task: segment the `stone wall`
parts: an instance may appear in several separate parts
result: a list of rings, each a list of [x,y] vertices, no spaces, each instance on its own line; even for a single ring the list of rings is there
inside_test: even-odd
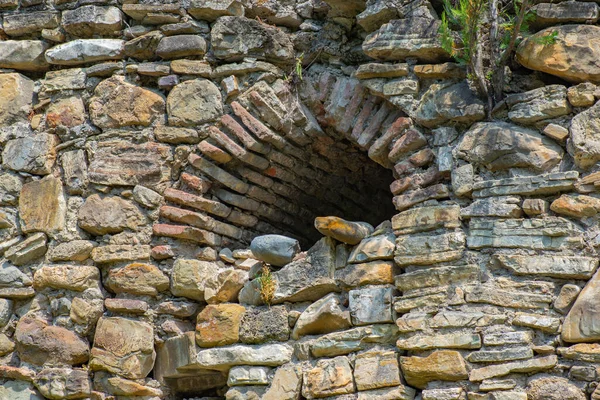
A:
[[[390,0],[0,0],[0,399],[169,400],[173,399],[282,400],[325,398],[340,400],[600,400],[600,336],[598,254],[600,243],[600,136],[600,90],[598,4],[586,2],[537,3],[532,36],[521,42],[506,83],[506,98],[487,121],[485,106],[469,85],[464,68],[452,62],[439,43],[439,2]]]

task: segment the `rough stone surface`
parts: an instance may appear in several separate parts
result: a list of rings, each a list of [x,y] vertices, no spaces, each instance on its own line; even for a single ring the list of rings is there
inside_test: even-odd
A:
[[[298,241],[294,239],[280,235],[266,235],[262,236],[259,236],[253,239],[250,245],[250,248],[254,257],[269,264],[277,266],[283,266],[291,262],[296,255],[300,250],[300,246]]]
[[[202,79],[191,80],[184,82],[174,87],[171,91],[167,99],[167,108],[169,123],[178,126],[191,126],[215,120],[223,113],[221,102],[221,95],[218,87],[208,80]]]

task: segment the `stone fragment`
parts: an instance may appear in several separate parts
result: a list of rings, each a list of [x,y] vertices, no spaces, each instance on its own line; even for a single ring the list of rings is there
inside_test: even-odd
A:
[[[400,371],[396,354],[394,351],[370,350],[356,354],[354,366],[354,379],[358,390],[362,391],[401,385],[400,376]]]
[[[564,153],[561,147],[538,133],[538,132],[507,123],[495,122],[486,122],[474,125],[463,137],[457,149],[458,156],[472,163],[483,165],[487,168],[494,171],[518,167],[527,168],[532,168],[539,171],[545,171],[550,169],[560,162]]]
[[[80,369],[58,368],[45,368],[37,374],[34,380],[34,384],[43,396],[50,399],[73,399],[86,398],[91,394],[92,388],[91,381],[86,370]]]
[[[91,357],[89,365],[90,369],[95,371],[104,370],[131,379],[141,379],[146,377],[153,367],[156,355],[154,348],[154,334],[153,327],[146,323],[118,317],[102,317],[98,322],[94,338],[94,346],[91,351]]]
[[[117,269],[112,269],[108,272],[108,276],[104,282],[105,286],[110,290],[117,294],[122,293],[128,293],[136,295],[142,295],[157,296],[159,292],[166,291],[169,287],[169,279],[160,269],[153,265],[141,263],[133,263]]]
[[[545,135],[557,141],[562,142],[566,140],[569,135],[568,129],[556,124],[548,124],[542,131]]]
[[[128,261],[148,260],[150,256],[150,246],[146,245],[107,245],[97,247],[92,250],[92,257],[93,261],[100,264],[117,262]]]
[[[541,357],[523,361],[517,361],[503,364],[493,365],[471,370],[469,376],[469,380],[473,382],[479,382],[488,379],[505,376],[511,373],[525,373],[538,372],[550,369],[556,365],[558,360],[556,355],[549,355],[551,356]]]
[[[561,289],[559,294],[555,300],[553,307],[562,314],[566,314],[575,300],[579,294],[581,290],[579,286],[572,284],[565,284]]]
[[[514,195],[532,196],[541,195],[549,195],[572,190],[579,175],[578,171],[570,171],[559,173],[551,173],[534,176],[519,177],[496,180],[483,181],[475,183],[473,187],[473,197],[484,197]]]
[[[42,290],[46,288],[61,289],[71,290],[81,292],[87,289],[94,288],[99,289],[100,279],[100,271],[94,266],[87,266],[81,265],[77,266],[69,265],[44,265],[35,272],[33,284],[36,290]]]
[[[38,175],[46,175],[50,173],[56,158],[56,152],[55,148],[59,141],[56,136],[44,133],[41,133],[30,136],[9,140],[6,144],[2,153],[3,167],[17,171],[27,172]]]
[[[223,346],[236,343],[239,339],[240,322],[245,310],[243,306],[235,304],[219,304],[215,305],[208,305],[197,315],[196,334],[196,343],[201,347],[214,347]]]
[[[595,93],[597,89],[597,86],[589,82],[586,82],[567,88],[567,96],[569,101],[573,106],[578,107],[588,107],[592,106],[595,102]],[[585,7],[591,5],[595,5],[592,3],[588,4],[580,4]],[[596,8],[595,8],[598,13],[597,6]],[[563,128],[565,131],[567,130]],[[567,133],[568,136],[568,130]]]
[[[358,79],[387,78],[402,77],[408,75],[408,64],[402,63],[392,64],[376,63],[360,64],[354,75]]]
[[[143,314],[147,312],[149,308],[148,303],[144,301],[140,300],[124,299],[118,299],[108,298],[104,300],[104,305],[109,312],[120,314],[118,313],[133,314]]]
[[[65,10],[62,14],[61,26],[65,29],[66,32],[74,37],[83,38],[88,38],[96,36],[111,36],[122,29],[123,21],[121,11],[116,7],[112,6],[104,7],[92,5],[87,5],[71,10]]]
[[[208,349],[199,351],[197,357],[197,365],[201,368],[220,370],[226,370],[233,366],[240,365],[279,366],[290,362],[293,352],[293,348],[286,344],[267,344],[258,346],[237,345],[233,346]]]
[[[91,119],[94,124],[102,128],[115,128],[140,125],[143,126],[148,126],[157,121],[164,120],[165,105],[165,101],[163,97],[149,90],[131,84],[126,82],[124,77],[120,76],[115,76],[103,81],[95,87],[94,96],[90,101],[89,107]]]
[[[193,17],[202,20],[213,21],[223,16],[244,16],[244,7],[239,0],[192,0],[188,11]]]
[[[271,384],[263,396],[261,400],[295,400],[299,398],[302,384],[302,369],[300,365],[290,363],[282,366],[277,369],[272,379]]]
[[[154,59],[156,50],[162,38],[164,37],[162,33],[158,31],[151,31],[124,43],[124,52],[126,56],[141,60]]]
[[[517,275],[526,275],[545,276],[564,279],[590,279],[598,265],[598,260],[590,257],[562,256],[545,256],[541,255],[535,256],[527,256],[496,254],[493,259],[501,265]]]
[[[288,62],[293,59],[294,55],[293,45],[288,36],[277,28],[244,17],[224,16],[217,20],[211,31],[211,46],[217,59],[229,61],[239,61],[246,57],[251,57],[272,62]]]
[[[90,354],[89,346],[86,340],[82,339],[73,332],[61,327],[48,325],[47,322],[27,314],[21,318],[17,324],[14,336],[16,344],[17,351],[21,360],[27,362],[37,365],[43,365],[47,363],[60,363],[70,365],[75,365],[87,362]]]
[[[227,384],[230,386],[259,385],[269,385],[269,380],[268,376],[271,369],[267,367],[253,366],[234,366],[229,372]]]
[[[250,248],[254,257],[269,264],[277,266],[283,266],[291,262],[296,255],[300,250],[299,242],[295,239],[280,235],[264,235],[255,237],[250,244]]]
[[[334,294],[330,294],[313,303],[302,312],[297,320],[292,333],[292,339],[297,340],[301,337],[307,335],[324,334],[349,328],[351,324],[349,311],[345,310],[341,302],[339,297]]]
[[[396,241],[395,261],[399,266],[412,265],[428,265],[446,261],[458,260],[461,256],[465,245],[465,235],[460,231],[435,235],[429,235],[423,236],[411,235],[399,236]]]
[[[562,331],[562,337],[564,341],[571,342],[588,342],[597,340],[600,336],[598,329],[597,314],[595,311],[595,300],[598,295],[599,276],[597,272],[588,282],[579,295],[573,306],[567,315],[564,321]]]
[[[448,350],[438,350],[426,357],[400,357],[400,363],[403,375],[409,385],[422,389],[426,387],[429,382],[436,381],[455,381],[467,379],[468,375],[465,362],[459,352]]]
[[[393,344],[397,337],[398,329],[394,324],[379,324],[369,326],[357,327],[344,331],[327,334],[316,339],[311,343],[310,348],[311,352],[314,357],[331,357],[343,355],[362,350],[373,344]]]
[[[205,79],[196,79],[183,82],[173,88],[169,94],[167,101],[167,108],[169,123],[178,126],[193,126],[215,120],[223,114],[221,94],[217,86],[210,81]]]
[[[600,81],[600,69],[592,60],[598,59],[597,50],[591,43],[590,39],[596,37],[600,28],[590,25],[581,25],[573,24],[548,28],[540,31],[521,42],[517,49],[516,56],[519,63],[527,68],[557,76],[570,82],[583,82],[587,81],[596,82]],[[552,36],[553,43],[549,45],[544,44],[543,37]]]
[[[383,25],[376,31],[368,35],[362,45],[363,51],[370,57],[380,60],[401,61],[414,57],[421,61],[434,63],[446,60],[448,55],[442,48],[438,33],[440,22],[429,2],[422,2],[410,9],[408,5],[402,10],[403,18],[393,20]]]
[[[4,40],[0,42],[0,68],[8,68],[27,71],[43,71],[48,69],[49,67],[44,55],[49,46],[46,42],[35,40]]]
[[[57,28],[60,18],[59,13],[49,11],[23,12],[5,15],[3,21],[3,27],[6,34],[10,36],[23,36],[34,33],[38,33],[45,29]]]
[[[586,169],[596,164],[600,159],[600,139],[593,129],[598,125],[600,116],[600,105],[597,104],[592,107],[576,115],[571,121],[570,131],[571,137],[571,143],[573,147],[571,153],[575,159],[575,163],[578,167]]]
[[[531,217],[542,215],[547,213],[549,208],[548,202],[542,199],[525,199],[523,202],[522,207],[525,214]]]
[[[176,296],[181,296],[200,301],[204,301],[204,295],[206,284],[208,278],[217,274],[219,268],[217,264],[212,262],[180,258],[175,261],[171,278],[171,292]]]
[[[320,233],[324,235],[345,243],[354,245],[358,243],[371,233],[372,233],[374,229],[371,225],[364,222],[352,222],[344,220],[338,217],[317,217],[315,220],[315,227]]]
[[[393,284],[396,267],[392,261],[372,261],[372,262],[357,264],[350,264],[341,269],[337,269],[335,276],[341,286],[348,288],[351,288],[368,285],[376,285]]]
[[[315,367],[305,372],[303,380],[302,395],[308,399],[320,398],[330,396],[341,395],[354,392],[354,382],[352,374],[352,370],[348,358],[344,357],[337,357],[329,360],[320,360],[316,363]]]
[[[417,109],[415,115],[415,119],[419,124],[430,128],[439,126],[449,121],[455,122],[472,123],[481,120],[485,118],[485,109],[483,103],[469,87],[465,81],[457,84],[434,84],[425,92]]]
[[[19,243],[11,246],[5,253],[6,258],[16,265],[24,265],[44,255],[47,250],[47,239],[45,233],[36,233]]]
[[[33,97],[33,81],[23,75],[16,73],[4,73],[0,75],[0,122],[3,126],[7,126],[19,121],[25,121],[31,108]]]
[[[44,400],[44,397],[36,391],[30,383],[18,380],[11,380],[7,381],[0,386],[0,398],[15,400]]]
[[[442,348],[465,349],[477,349],[481,348],[481,338],[479,334],[471,334],[452,333],[448,334],[442,334],[429,336],[423,335],[418,335],[405,339],[399,339],[396,343],[397,347],[402,350],[417,351]]]
[[[509,109],[508,115],[510,120],[519,124],[532,124],[538,121],[561,116],[571,112],[571,107],[567,100],[567,90],[565,86],[561,85],[549,85],[522,93],[510,95],[505,99]]]
[[[76,39],[53,47],[45,52],[46,61],[51,64],[62,65],[77,65],[101,61],[122,59],[124,54],[124,41],[117,39]]]
[[[586,195],[576,194],[569,194],[567,195],[563,195],[551,203],[550,209],[556,213],[570,217],[577,218],[591,217],[597,214],[600,210],[600,199]]]
[[[207,49],[207,44],[203,37],[198,35],[178,35],[176,36],[168,36],[161,39],[156,50],[156,54],[163,59],[170,59],[186,57],[203,56]]]
[[[393,322],[392,311],[392,288],[386,287],[355,289],[349,291],[349,309],[353,325],[366,325],[376,323],[380,323]]]
[[[540,378],[530,381],[527,388],[528,399],[533,400],[585,400],[586,398],[585,394],[576,386],[572,384],[565,378],[551,377],[546,378]]]
[[[288,341],[290,333],[288,318],[288,312],[285,306],[274,306],[266,308],[258,307],[247,308],[240,322],[239,336],[242,343],[251,344],[258,344],[270,341]]]
[[[218,275],[209,278],[205,285],[205,295],[204,295],[206,302],[210,304],[226,302],[236,302],[240,291],[248,280],[248,273],[237,269],[229,269],[221,271]]]
[[[115,234],[127,229],[136,230],[147,222],[139,209],[131,202],[116,196],[101,198],[98,194],[94,194],[88,197],[78,212],[78,225],[83,229],[95,235]]]
[[[135,144],[124,141],[107,141],[99,143],[91,157],[88,175],[91,182],[103,185],[130,186],[142,185],[160,192],[170,179],[170,163],[173,159],[170,146],[155,143]]]
[[[560,319],[551,317],[543,316],[537,314],[517,313],[514,318],[512,324],[518,326],[522,326],[531,328],[535,329],[552,334],[557,333],[560,327]]]
[[[43,179],[29,182],[22,187],[19,199],[19,213],[21,220],[21,229],[26,233],[40,231],[53,235],[64,228],[65,224],[66,204],[62,188],[62,184],[61,180],[52,176]]]

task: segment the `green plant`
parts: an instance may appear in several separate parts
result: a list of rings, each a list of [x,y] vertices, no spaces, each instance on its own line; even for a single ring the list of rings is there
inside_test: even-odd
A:
[[[269,267],[265,262],[263,265],[260,274],[257,278],[259,285],[259,289],[261,300],[266,304],[270,306],[274,297],[276,285],[274,278],[271,271]]]
[[[536,38],[535,42],[538,44],[543,45],[552,45],[556,43],[558,34],[558,31],[552,31],[552,32],[540,37]]]

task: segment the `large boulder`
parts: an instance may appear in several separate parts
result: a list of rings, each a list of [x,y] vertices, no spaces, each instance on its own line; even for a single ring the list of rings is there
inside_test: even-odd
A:
[[[562,25],[545,29],[523,40],[517,49],[516,55],[518,62],[527,68],[548,73],[572,82],[582,82],[587,81],[600,82],[600,48],[597,44],[597,38],[600,34],[600,27],[592,25]],[[552,41],[541,39],[553,36]]]
[[[507,123],[499,122],[485,122],[476,124],[466,132],[457,148],[458,156],[472,163],[479,164],[493,171],[504,170],[517,167],[530,168],[539,171],[547,171],[559,163],[564,153],[561,147],[551,140],[535,131]]]
[[[218,19],[212,29],[211,34],[211,44],[216,58],[228,61],[240,61],[247,56],[273,62],[290,62],[294,56],[293,45],[288,35],[279,29],[261,22],[243,17],[226,16]]]

